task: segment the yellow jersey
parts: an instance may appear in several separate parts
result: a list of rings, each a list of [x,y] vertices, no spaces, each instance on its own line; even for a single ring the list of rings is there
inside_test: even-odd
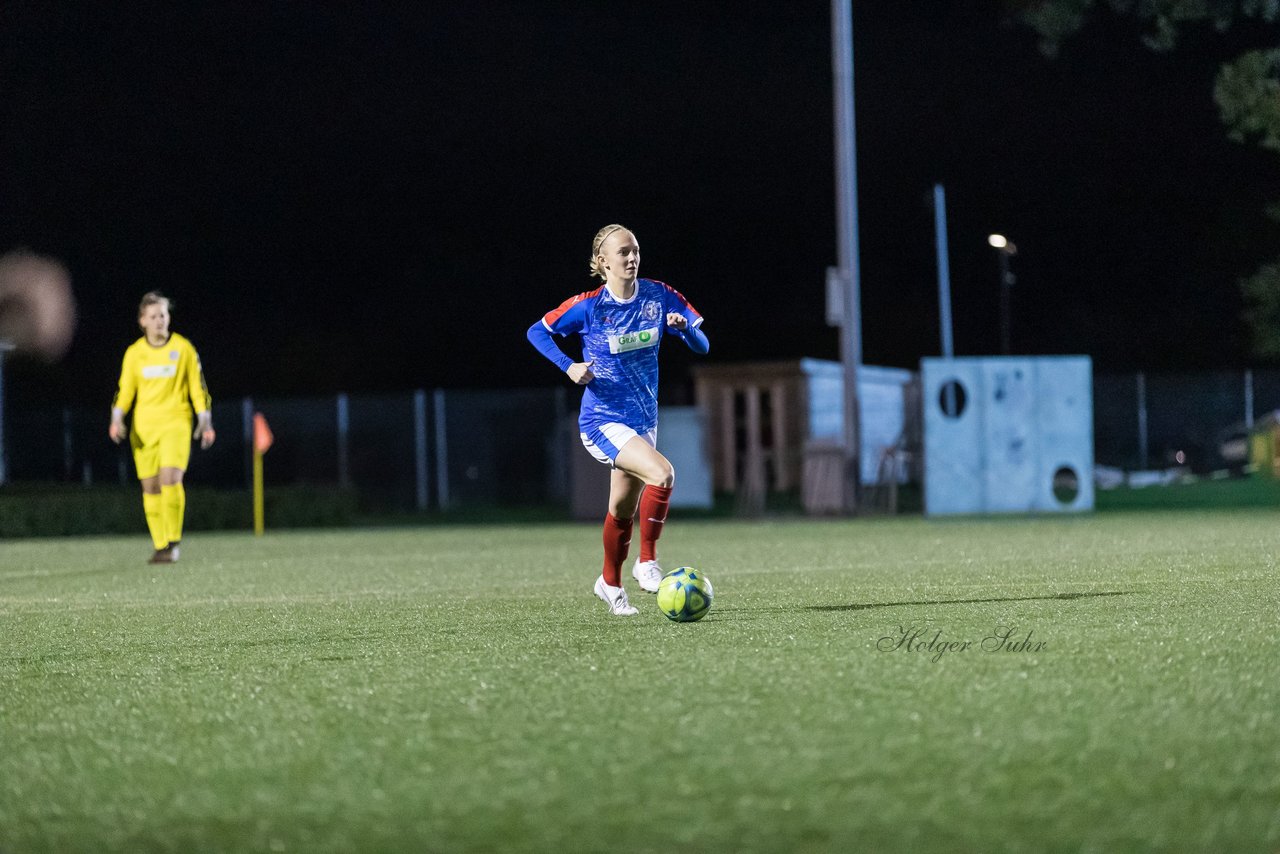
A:
[[[191,341],[171,331],[168,341],[157,347],[149,344],[145,335],[128,347],[124,355],[118,387],[113,406],[126,414],[133,407],[135,427],[140,421],[153,425],[176,419],[190,419],[192,409],[197,415],[211,409],[211,398],[205,382],[199,357]]]

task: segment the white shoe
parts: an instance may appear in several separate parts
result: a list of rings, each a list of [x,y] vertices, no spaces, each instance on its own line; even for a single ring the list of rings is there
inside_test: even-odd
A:
[[[597,579],[593,590],[594,594],[608,605],[611,614],[619,616],[629,616],[638,614],[638,610],[629,604],[628,598],[624,588],[620,586],[616,587],[607,584],[602,576]]]
[[[663,573],[657,561],[643,561],[637,560],[632,571],[633,577],[644,591],[651,593],[656,593],[663,577]]]

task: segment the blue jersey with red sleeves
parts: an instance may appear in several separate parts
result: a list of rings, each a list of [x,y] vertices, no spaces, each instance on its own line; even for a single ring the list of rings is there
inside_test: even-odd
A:
[[[543,325],[552,333],[560,335],[579,333],[582,339],[583,361],[590,361],[594,379],[585,387],[579,423],[584,432],[590,427],[609,422],[621,423],[643,434],[657,426],[658,348],[667,329],[666,316],[670,311],[682,314],[694,330],[704,319],[679,292],[662,282],[639,278],[634,295],[629,300],[619,300],[604,286],[569,299],[543,317]]]

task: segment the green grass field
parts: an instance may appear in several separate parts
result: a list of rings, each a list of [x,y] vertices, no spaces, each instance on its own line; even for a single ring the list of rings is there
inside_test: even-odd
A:
[[[0,542],[0,851],[673,851],[1280,851],[1280,513],[1245,510],[1022,520],[673,522],[662,545],[666,565],[698,565],[715,581],[716,604],[702,623],[672,624],[631,584],[640,617],[612,618],[588,592],[598,568],[598,528],[578,525],[472,526],[309,533],[191,535],[178,567],[146,567],[146,537]]]

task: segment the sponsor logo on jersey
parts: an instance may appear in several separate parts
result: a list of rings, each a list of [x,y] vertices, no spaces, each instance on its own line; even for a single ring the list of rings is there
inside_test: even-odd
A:
[[[142,367],[141,374],[144,379],[152,379],[170,377],[176,376],[177,370],[177,366],[173,364],[162,364],[160,365],[146,365]]]
[[[608,336],[609,349],[611,354],[616,354],[656,346],[659,341],[658,328],[649,328],[630,333]]]

